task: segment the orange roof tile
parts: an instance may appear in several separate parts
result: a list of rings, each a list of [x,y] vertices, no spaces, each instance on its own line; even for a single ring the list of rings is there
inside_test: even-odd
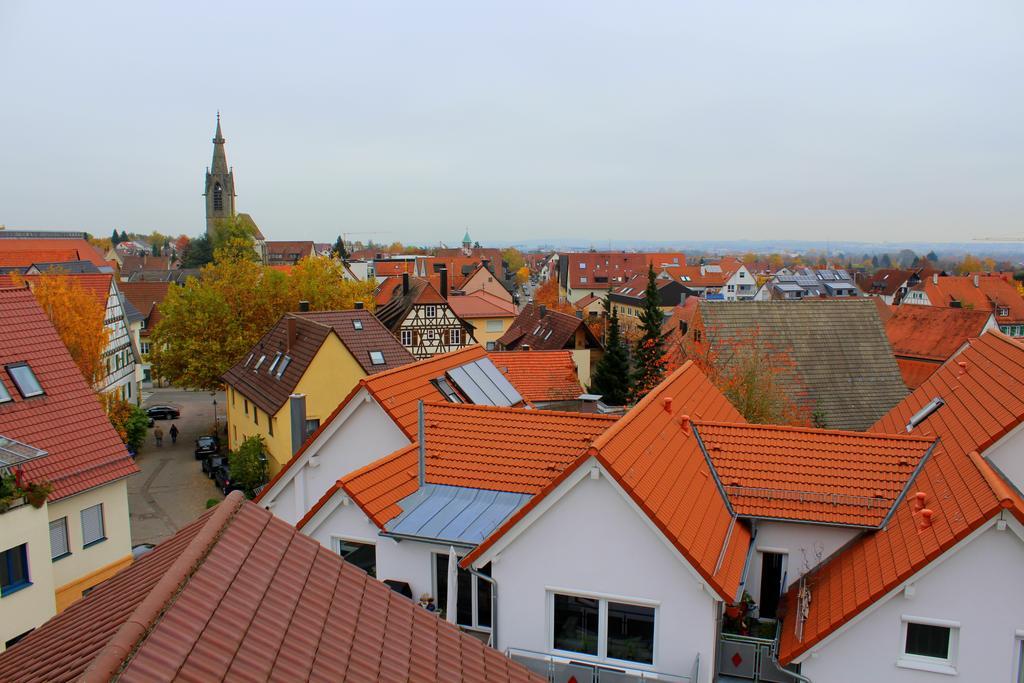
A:
[[[939,368],[941,367],[942,363],[937,361],[909,359],[897,356],[896,361],[905,384],[909,389],[913,390],[918,387]]]
[[[943,276],[925,279],[910,291],[924,291],[933,306],[948,307],[956,303],[961,306],[968,306],[974,310],[995,313],[997,321],[1001,324],[1024,323],[1024,299],[1017,292],[1013,284],[1000,275],[973,275],[971,276]],[[999,315],[998,308],[1007,308],[1007,316]]]
[[[565,470],[461,562],[465,567],[521,520],[589,457],[594,456],[691,565],[725,601],[735,600],[750,540],[749,528],[735,520],[719,490],[690,425],[683,416],[741,423],[745,420],[692,362],[687,362],[652,391],[622,418],[594,441],[591,449]]]
[[[912,432],[941,440],[912,483],[911,494],[900,500],[886,528],[866,534],[825,561],[810,577],[812,597],[801,640],[797,639],[792,621],[783,624],[778,656],[783,665],[793,661],[1005,509],[1010,509],[1018,519],[1024,520],[1024,505],[979,454],[1024,421],[1024,346],[997,332],[989,332],[969,342],[969,347],[929,377],[919,388],[894,407],[871,428],[872,433],[903,434],[911,417],[938,396],[946,402],[916,427]],[[924,505],[933,512],[929,522],[924,524],[915,504],[917,492],[924,493]],[[795,598],[796,585],[786,597],[791,603]]]
[[[424,429],[426,449],[426,479],[428,483],[507,492],[535,494],[578,458],[594,439],[617,421],[613,416],[547,411],[528,411],[512,408],[443,403],[429,403],[424,405]],[[369,518],[381,527],[402,512],[398,503],[418,489],[418,443],[414,443],[344,477],[331,488],[297,525],[301,529],[333,495],[342,489],[362,508]]]
[[[68,239],[30,238],[28,239],[0,239],[0,264],[7,266],[29,266],[35,263],[50,263],[66,261],[88,260],[98,267],[109,265],[101,252],[83,239]]]
[[[786,426],[699,422],[696,428],[736,513],[742,516],[788,519],[823,523],[877,527],[886,517],[917,467],[936,440],[915,436],[898,436]]]
[[[885,330],[895,355],[910,357],[916,359],[943,362],[961,348],[968,339],[979,337],[992,315],[989,311],[908,304],[897,307],[885,323]]]
[[[565,350],[554,351],[522,351],[492,352],[488,354],[495,365],[519,391],[525,400],[534,403],[538,402],[574,400],[585,392],[579,382],[576,365],[573,360],[571,351]]]
[[[461,318],[514,318],[517,314],[515,305],[510,302],[481,290],[465,295],[449,295],[448,303],[454,313]]]

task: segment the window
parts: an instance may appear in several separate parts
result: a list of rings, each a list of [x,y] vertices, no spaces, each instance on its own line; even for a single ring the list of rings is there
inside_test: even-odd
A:
[[[457,328],[449,329],[449,344],[454,346],[461,345],[461,329]]]
[[[401,341],[402,345],[407,347],[412,346],[412,330],[403,329],[401,332]]]
[[[653,606],[619,602],[602,598],[552,593],[552,647],[559,650],[590,655],[604,659],[613,659],[644,664],[654,664],[654,636],[656,608]]]
[[[22,544],[0,553],[0,598],[30,585],[27,556],[27,544]]]
[[[735,290],[735,286],[730,284],[731,285],[727,285],[727,291],[730,292],[734,292]]]
[[[579,265],[579,269],[581,270],[585,270],[586,268],[586,263],[584,262],[580,262]]]
[[[696,329],[693,332],[693,338],[695,342],[700,342],[701,340],[701,331]]]
[[[460,567],[457,574],[457,583],[458,589],[456,622],[461,626],[478,629],[489,630],[491,626],[491,586],[489,582],[480,579],[467,570]],[[436,606],[440,609],[447,609],[447,598],[448,554],[434,554],[435,564],[434,570]],[[483,575],[490,576],[491,568],[489,563],[480,570]]]
[[[282,360],[280,366],[277,371],[276,377],[279,379],[282,377],[285,371],[290,364],[291,360],[291,356],[285,355]]]
[[[488,319],[486,322],[486,332],[503,332],[503,324],[502,320],[498,319]]]
[[[23,398],[28,398],[44,394],[42,387],[27,363],[21,363],[7,366],[7,371],[19,392]]]
[[[244,414],[247,415],[249,414],[249,407],[248,400],[244,398]]]
[[[268,415],[268,421],[267,419],[268,425],[269,435],[272,436],[274,435],[274,424],[277,419],[272,417]]]
[[[262,354],[257,361],[254,367],[254,371],[258,371],[258,370],[266,358],[266,354]]]
[[[428,329],[425,333],[425,337],[426,341],[431,342],[435,341],[436,330],[432,329]]]
[[[258,426],[259,424],[258,413],[258,409],[254,404],[253,409],[253,416],[254,424]]]
[[[431,318],[436,317],[437,311],[435,305],[429,305],[425,307],[425,313],[426,317],[430,317]]]
[[[67,526],[67,518],[63,517],[49,522],[49,534],[51,549],[51,559],[54,560],[60,559],[70,554]]]
[[[87,547],[105,540],[104,531],[103,508],[103,504],[98,504],[84,509],[80,512],[82,529],[83,548]]]
[[[307,438],[319,428],[320,424],[320,419],[307,419],[305,422],[305,438]]]
[[[495,351],[496,349],[495,342],[491,341],[487,341],[489,342],[486,342],[486,350],[489,351]]]
[[[356,330],[362,330],[363,328],[363,324],[361,320],[353,320],[353,328]]]
[[[141,353],[144,355],[148,355],[150,352],[150,343],[148,342],[141,342]]]
[[[2,381],[0,381],[0,403],[10,402],[12,399],[9,393],[4,385]]]
[[[213,194],[213,207],[215,211],[219,211],[223,210],[223,192],[220,183],[215,183]]]
[[[268,374],[273,374],[276,368],[279,363],[282,356],[282,352],[277,352],[274,357],[271,364],[268,369]]]
[[[334,548],[343,559],[365,571],[372,577],[376,577],[376,558],[375,545],[370,543],[356,542],[338,538],[334,538]]]
[[[897,661],[897,666],[935,672],[956,674],[955,657],[959,632],[959,623],[955,622],[925,618],[903,616],[903,645],[902,652]]]
[[[587,284],[589,279],[585,276],[580,276],[579,280],[580,284]]]
[[[383,353],[379,351],[370,351],[369,354],[371,361],[372,365],[384,365],[385,361]]]
[[[1009,311],[1007,307],[999,307],[997,311],[997,315],[1001,317],[1004,317],[1009,315]]]

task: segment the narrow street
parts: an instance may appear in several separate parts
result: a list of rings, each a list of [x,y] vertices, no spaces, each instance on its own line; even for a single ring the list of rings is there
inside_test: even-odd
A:
[[[213,421],[213,400],[209,392],[196,392],[170,388],[157,388],[145,394],[144,408],[159,404],[169,404],[180,408],[181,418],[177,420],[159,420],[155,422],[164,432],[163,447],[156,447],[152,428],[148,430],[146,440],[136,460],[142,472],[128,479],[128,494],[133,545],[141,543],[157,543],[171,535],[205,510],[207,500],[224,498],[211,481],[201,470],[200,462],[194,459],[195,439],[200,435],[210,433]],[[225,423],[225,408],[223,391],[217,394],[217,407],[221,429]],[[176,424],[180,432],[176,444],[172,444],[169,431],[172,424]]]

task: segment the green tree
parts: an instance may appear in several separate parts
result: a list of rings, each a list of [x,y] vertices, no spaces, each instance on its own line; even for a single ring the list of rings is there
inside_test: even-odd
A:
[[[926,259],[930,262],[933,263],[937,263],[938,259],[936,252],[932,251],[931,251],[926,255]]]
[[[604,309],[608,322],[608,331],[605,343],[605,352],[595,367],[591,391],[602,395],[605,403],[611,405],[623,405],[627,403],[631,394],[629,361],[627,351],[621,336],[617,311],[611,306],[610,290],[604,301]]]
[[[133,451],[138,452],[146,437],[149,419],[144,411],[139,407],[123,399],[119,398],[113,393],[99,395],[101,400],[113,426],[128,448]]]
[[[126,231],[122,230],[118,241],[123,242],[128,241],[128,237]]]
[[[153,243],[152,246],[152,256],[157,257],[161,255],[160,250],[160,245],[157,243]]]
[[[339,235],[336,240],[332,248],[331,253],[332,256],[341,260],[344,261],[348,259],[348,253],[341,235]]]
[[[114,229],[112,233],[111,240],[111,242],[115,247],[121,240],[118,233],[116,229]]]
[[[212,245],[208,237],[204,234],[196,238],[187,241],[182,248],[179,256],[182,262],[182,268],[199,268],[213,261],[213,252]]]
[[[525,260],[523,254],[517,249],[513,247],[510,247],[505,249],[501,252],[503,261],[505,264],[507,272],[514,273],[520,270],[525,264]]]
[[[653,266],[649,265],[648,274],[648,281],[644,297],[644,303],[640,316],[640,330],[641,334],[634,347],[633,360],[634,371],[632,382],[632,397],[634,402],[639,400],[658,384],[663,379],[667,366],[664,351],[664,334],[662,330],[665,315],[660,306],[660,293],[657,287],[656,275]]]
[[[240,487],[246,497],[252,499],[255,495],[255,490],[267,481],[267,461],[265,453],[265,444],[262,436],[256,435],[245,439],[236,451],[230,453],[228,457],[229,473],[231,481]]]
[[[234,217],[219,220],[215,222],[212,233],[210,237],[215,261],[219,250],[224,254],[224,258],[233,260],[238,258],[255,261],[259,259],[255,247],[256,225],[246,216],[232,216]]]
[[[343,265],[334,259],[318,256],[302,258],[294,267],[288,277],[288,310],[297,310],[300,300],[309,302],[311,310],[319,311],[353,309],[356,301],[362,301],[365,308],[372,310],[375,305],[374,291],[377,283],[372,280],[360,282],[345,279]]]

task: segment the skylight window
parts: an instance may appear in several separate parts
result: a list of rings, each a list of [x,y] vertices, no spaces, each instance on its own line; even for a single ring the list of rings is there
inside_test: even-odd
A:
[[[289,365],[292,360],[290,356],[286,355],[283,358],[277,371],[276,378],[280,379]]]
[[[23,398],[27,398],[42,395],[44,392],[39,382],[31,369],[27,363],[7,366],[7,370],[16,387]]]
[[[272,362],[268,369],[268,374],[273,374],[275,369],[277,366],[283,354],[281,352],[277,352],[274,357]]]
[[[939,408],[944,405],[944,400],[940,397],[934,398],[911,417],[905,429],[909,434],[914,428],[920,424]]]
[[[0,382],[0,403],[8,402],[12,400],[11,396],[2,382]]]
[[[354,330],[362,330],[363,328],[363,324],[361,320],[354,320],[352,321],[353,325]]]
[[[258,371],[262,364],[265,360],[267,355],[263,354],[262,354],[257,361],[254,367],[254,371]]]
[[[370,351],[369,353],[372,365],[381,365],[385,364],[385,361],[383,353],[379,351]]]
[[[435,379],[435,384],[449,402],[456,403],[461,403],[463,402],[456,391],[452,387],[444,376]]]
[[[244,367],[248,367],[251,362],[252,362],[254,356],[255,355],[251,353],[248,357],[244,363]]]

